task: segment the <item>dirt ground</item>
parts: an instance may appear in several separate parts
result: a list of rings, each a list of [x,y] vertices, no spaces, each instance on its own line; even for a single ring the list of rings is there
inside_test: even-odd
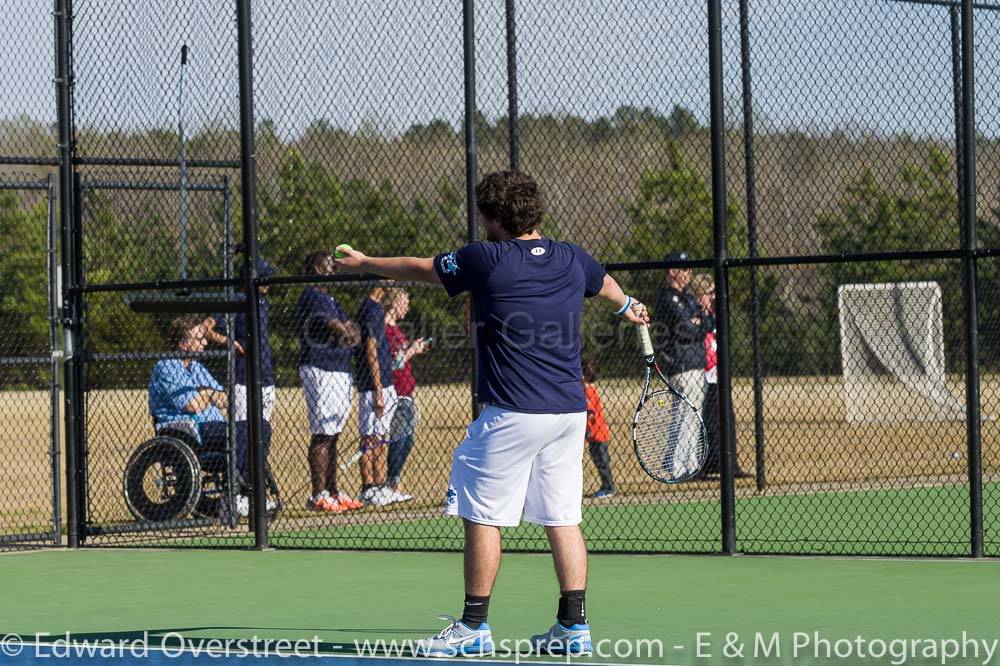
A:
[[[936,478],[961,478],[966,471],[964,422],[934,421],[886,423],[846,423],[840,378],[826,378],[767,378],[764,388],[766,492],[787,492],[790,485],[835,490],[865,487],[896,487]],[[5,423],[0,442],[6,464],[0,467],[0,534],[47,527],[51,503],[48,394],[41,392],[4,392],[0,394],[0,411]],[[152,435],[144,390],[94,391],[88,395],[87,416],[90,509],[93,520],[103,524],[131,520],[122,497],[122,473],[131,450]],[[406,510],[439,505],[444,495],[451,453],[463,436],[469,416],[469,389],[464,384],[419,387],[417,396],[422,412],[415,445],[404,474],[405,489],[418,498]],[[693,499],[713,495],[710,481],[666,486],[648,480],[635,461],[631,448],[630,422],[640,387],[635,380],[608,380],[599,385],[612,433],[611,453],[621,497]],[[309,485],[306,452],[309,437],[303,394],[297,387],[279,388],[270,461],[286,500],[286,518],[301,516]],[[740,379],[734,385],[739,465],[751,473],[755,468],[751,383]],[[984,468],[990,473],[1000,462],[1000,422],[987,416],[983,422]],[[983,413],[1000,415],[1000,377],[983,380]],[[351,456],[358,442],[355,395],[355,409],[341,440],[341,456]],[[356,494],[360,478],[356,466],[342,473],[341,488]],[[593,465],[585,459],[585,489],[595,489],[599,483]],[[738,481],[741,496],[756,493],[752,478]],[[962,378],[954,378],[951,390],[962,396]],[[897,384],[873,395],[899,395]]]

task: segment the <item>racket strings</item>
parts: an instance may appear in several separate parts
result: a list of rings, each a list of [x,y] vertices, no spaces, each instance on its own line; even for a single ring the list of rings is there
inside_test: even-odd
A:
[[[662,390],[651,393],[636,413],[634,437],[636,454],[646,471],[653,477],[663,481],[677,481],[689,478],[698,473],[704,464],[707,454],[707,435],[698,412],[688,401],[677,398],[671,391]]]

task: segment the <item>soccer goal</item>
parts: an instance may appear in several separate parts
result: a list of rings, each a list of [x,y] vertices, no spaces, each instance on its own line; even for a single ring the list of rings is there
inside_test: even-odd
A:
[[[838,289],[838,301],[844,396],[847,422],[920,421],[964,420],[965,404],[948,386],[945,373],[941,288],[936,282],[907,282],[899,283],[842,285]]]

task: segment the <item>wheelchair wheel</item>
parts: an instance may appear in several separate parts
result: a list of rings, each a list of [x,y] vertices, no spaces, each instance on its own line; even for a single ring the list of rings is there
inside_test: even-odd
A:
[[[139,521],[160,522],[183,518],[193,510],[201,493],[201,469],[197,457],[188,444],[174,438],[161,436],[146,441],[135,450],[127,463],[124,478],[124,491],[126,503],[133,516]]]

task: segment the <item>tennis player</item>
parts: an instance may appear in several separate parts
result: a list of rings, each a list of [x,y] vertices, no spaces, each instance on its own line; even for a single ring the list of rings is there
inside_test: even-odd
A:
[[[416,643],[419,654],[430,656],[478,655],[493,652],[493,642],[487,616],[493,584],[499,568],[501,552],[500,527],[516,526],[523,519],[546,527],[561,593],[554,626],[531,639],[535,649],[553,654],[575,654],[591,652],[591,636],[585,613],[587,554],[581,531],[582,453],[587,416],[581,376],[580,323],[584,298],[597,295],[609,300],[618,314],[634,324],[648,322],[644,306],[627,295],[595,259],[576,245],[544,238],[538,233],[545,206],[535,181],[521,172],[509,171],[488,174],[476,187],[478,217],[489,243],[476,243],[430,258],[401,257],[374,258],[344,246],[341,266],[397,279],[442,284],[451,296],[470,292],[479,351],[478,390],[484,409],[454,453],[445,511],[465,519],[465,602],[462,617],[434,636]]]

